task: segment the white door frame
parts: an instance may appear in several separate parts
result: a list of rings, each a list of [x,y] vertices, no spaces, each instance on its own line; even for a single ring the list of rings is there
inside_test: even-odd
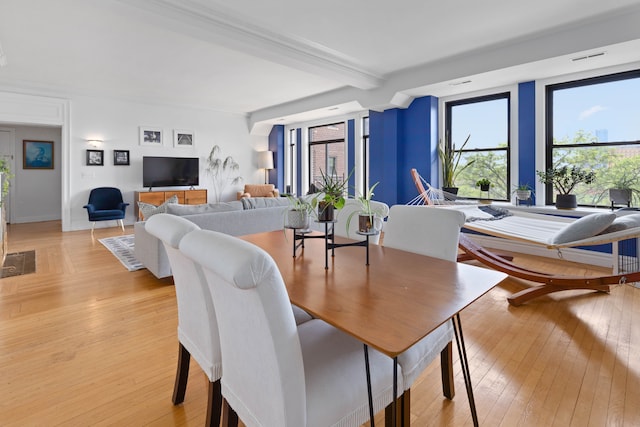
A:
[[[16,144],[15,137],[15,129],[8,127],[0,127],[0,131],[7,132],[9,133],[9,138],[11,142],[10,147],[8,151],[10,155],[10,168],[12,176],[9,187],[9,194],[8,196],[10,201],[9,206],[9,210],[5,209],[6,219],[7,223],[12,223],[15,198],[15,179],[16,163],[15,148]]]

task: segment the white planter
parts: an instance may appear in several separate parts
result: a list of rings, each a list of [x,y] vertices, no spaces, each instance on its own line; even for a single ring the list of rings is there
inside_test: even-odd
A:
[[[304,211],[294,210],[288,210],[287,213],[287,224],[286,222],[287,227],[298,229],[304,229],[308,228],[309,224],[309,216],[308,212]]]

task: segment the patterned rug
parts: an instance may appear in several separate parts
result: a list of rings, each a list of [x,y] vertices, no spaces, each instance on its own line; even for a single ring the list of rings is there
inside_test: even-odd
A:
[[[0,274],[0,278],[10,277],[33,273],[35,272],[36,267],[35,250],[7,254]]]
[[[134,257],[134,235],[125,235],[123,236],[119,236],[107,238],[99,239],[99,242],[103,244],[129,271],[137,271],[145,267]]]

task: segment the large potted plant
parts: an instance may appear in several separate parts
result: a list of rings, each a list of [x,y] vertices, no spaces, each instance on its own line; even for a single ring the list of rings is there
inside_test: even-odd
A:
[[[315,184],[316,189],[322,194],[317,198],[313,199],[318,209],[318,221],[325,222],[334,220],[334,211],[343,207],[345,203],[345,193],[348,182],[353,170],[345,180],[336,174],[328,174],[320,170],[321,178],[320,182]]]
[[[458,151],[455,144],[448,144],[442,141],[438,145],[438,152],[442,167],[442,175],[443,179],[442,186],[442,190],[447,193],[453,194],[457,194],[458,189],[455,185],[455,180],[462,171],[475,162],[471,160],[461,166],[460,163],[462,151],[469,141],[470,137],[469,134]]]
[[[564,165],[551,168],[544,171],[536,171],[541,182],[545,184],[550,184],[555,188],[558,193],[556,196],[556,208],[561,209],[575,209],[577,206],[577,200],[575,194],[571,194],[576,185],[581,183],[590,184],[595,180],[596,175],[594,171],[587,171],[578,166],[572,166]]]

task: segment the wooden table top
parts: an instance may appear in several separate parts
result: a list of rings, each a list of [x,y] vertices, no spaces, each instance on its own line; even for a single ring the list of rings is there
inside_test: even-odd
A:
[[[370,246],[370,266],[365,266],[365,247],[344,247],[335,249],[335,257],[329,256],[329,269],[325,271],[325,239],[305,239],[305,248],[298,249],[296,259],[292,255],[292,233],[286,230],[255,234],[241,237],[267,251],[274,259],[278,266],[287,288],[291,302],[376,349],[392,357],[399,355],[506,278],[506,274],[487,269],[425,256],[372,244]],[[336,242],[349,240],[336,238]]]

